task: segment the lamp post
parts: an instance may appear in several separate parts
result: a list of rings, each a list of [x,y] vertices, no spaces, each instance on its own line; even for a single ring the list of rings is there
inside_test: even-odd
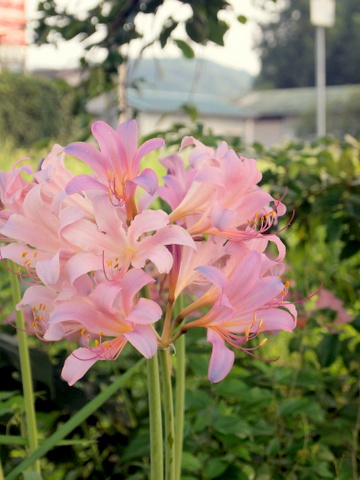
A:
[[[311,22],[316,28],[316,57],[315,61],[316,65],[317,112],[317,136],[320,137],[326,135],[326,58],[325,35],[325,28],[333,26],[335,22],[335,0],[310,0],[310,16]]]

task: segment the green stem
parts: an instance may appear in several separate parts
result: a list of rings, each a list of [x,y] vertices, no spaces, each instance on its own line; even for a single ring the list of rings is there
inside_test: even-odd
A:
[[[20,365],[22,382],[25,408],[26,434],[28,439],[29,451],[34,452],[38,447],[38,440],[35,407],[35,401],[33,389],[32,376],[30,361],[30,357],[27,339],[26,327],[22,310],[15,310],[17,332],[19,351]],[[11,272],[10,277],[12,296],[14,307],[20,302],[21,298],[18,277]],[[34,468],[36,472],[41,473],[40,462],[38,460],[34,462]],[[10,268],[15,271],[17,267],[13,262],[10,262]]]
[[[170,366],[169,347],[159,351],[161,372],[162,372],[163,394],[163,404],[165,431],[165,480],[175,480],[175,445],[174,422],[174,414],[173,403],[172,388]]]
[[[0,445],[9,445],[13,446],[17,445],[26,446],[28,445],[28,439],[21,436],[10,435],[6,435],[0,434]],[[57,443],[57,446],[80,445],[87,445],[92,443],[96,443],[96,440],[78,439],[74,439],[70,440],[63,440]],[[39,444],[43,444],[46,440],[39,438]]]
[[[185,388],[185,368],[186,364],[185,359],[185,335],[181,335],[175,344],[176,348],[176,380],[175,403],[175,476],[176,480],[180,480],[181,476],[181,468],[183,445],[184,421]]]
[[[160,382],[158,360],[158,355],[156,354],[148,360],[148,384],[149,406],[150,436],[150,480],[163,480],[164,476],[163,453],[162,416],[161,405]]]
[[[24,460],[5,477],[5,480],[15,480],[19,474],[29,466],[33,464],[37,459],[43,456],[56,445],[85,420],[116,392],[119,388],[123,387],[126,383],[139,368],[144,363],[145,359],[143,358],[130,368],[120,377],[104,389],[104,390],[88,403],[63,425],[52,435],[34,452],[30,456]]]

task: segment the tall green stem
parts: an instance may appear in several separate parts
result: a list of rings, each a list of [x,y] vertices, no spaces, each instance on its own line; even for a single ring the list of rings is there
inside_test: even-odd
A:
[[[169,347],[159,351],[160,363],[162,375],[163,391],[163,406],[165,430],[165,480],[175,480],[175,444],[174,421],[174,415],[173,402],[169,351]]]
[[[27,339],[26,328],[23,313],[21,310],[15,311],[18,340],[20,363],[24,400],[25,408],[26,434],[28,438],[28,443],[30,452],[34,452],[38,447],[38,441],[36,420],[35,407],[35,401],[33,389],[32,376],[29,351]],[[16,305],[20,302],[21,298],[18,278],[15,274],[11,273],[10,278],[13,304]],[[40,461],[38,460],[34,462],[34,467],[36,472],[40,473]],[[12,261],[9,266],[15,271],[16,267]]]
[[[181,335],[176,342],[176,379],[175,402],[175,476],[176,480],[180,480],[181,476],[181,468],[183,445],[184,417],[185,393],[185,369],[186,365],[185,358],[185,335]]]
[[[150,480],[163,480],[164,477],[163,450],[162,419],[161,402],[160,385],[158,361],[158,355],[156,354],[147,362],[148,368],[148,384],[149,406],[150,436]]]

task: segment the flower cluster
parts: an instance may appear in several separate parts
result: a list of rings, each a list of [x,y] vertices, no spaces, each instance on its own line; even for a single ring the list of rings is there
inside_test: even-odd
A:
[[[120,124],[116,131],[103,122],[96,122],[91,129],[100,149],[85,142],[75,142],[64,148],[56,145],[36,173],[19,161],[10,172],[0,172],[0,254],[2,259],[10,259],[18,265],[17,273],[27,287],[18,308],[27,308],[31,315],[29,329],[44,340],[71,339],[80,345],[66,359],[62,375],[70,385],[79,380],[97,360],[115,360],[128,341],[146,358],[152,357],[159,348],[166,348],[191,328],[205,328],[212,350],[209,368],[209,380],[217,383],[229,373],[234,361],[233,346],[253,354],[245,343],[263,331],[293,330],[296,320],[295,307],[285,299],[289,284],[281,280],[285,248],[276,233],[266,233],[286,211],[284,205],[258,186],[261,176],[255,160],[237,156],[223,141],[215,151],[192,137],[184,137],[179,153],[159,160],[167,172],[161,183],[153,169],[140,167],[143,156],[165,145],[162,139],[154,138],[139,146],[136,121]],[[64,164],[65,155],[70,155],[87,164],[90,174],[74,175]],[[267,253],[269,243],[275,244],[278,254],[272,257]],[[184,150],[189,152],[185,162],[182,157]],[[180,296],[187,302],[180,302],[174,307]]]

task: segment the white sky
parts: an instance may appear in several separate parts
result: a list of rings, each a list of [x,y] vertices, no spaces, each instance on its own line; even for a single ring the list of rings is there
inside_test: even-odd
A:
[[[223,18],[230,23],[231,27],[225,37],[225,47],[210,45],[205,47],[193,45],[196,54],[224,65],[245,70],[252,74],[257,74],[260,67],[259,60],[253,49],[254,40],[259,33],[258,21],[266,18],[266,14],[255,7],[253,0],[231,0],[237,16],[241,14],[248,16],[248,21],[244,26],[234,20],[233,16],[224,12]],[[82,53],[82,48],[77,40],[60,44],[56,47],[46,45],[41,47],[32,46],[28,47],[27,63],[28,69],[39,68],[67,68],[74,67],[78,64],[78,60]],[[145,37],[145,42],[152,39],[159,25],[158,19],[170,15],[177,19],[186,18],[189,13],[188,6],[173,0],[166,0],[165,4],[159,11],[157,16],[145,15],[139,21]],[[143,56],[149,57],[160,56],[179,56],[179,49],[168,45],[164,51],[159,47],[150,47]],[[96,0],[58,0],[58,2],[78,12],[96,2]],[[27,12],[29,20],[36,19],[36,12],[38,0],[27,0]],[[144,44],[144,41],[140,40],[132,43],[130,55],[136,57]],[[178,39],[185,35],[179,30]]]

